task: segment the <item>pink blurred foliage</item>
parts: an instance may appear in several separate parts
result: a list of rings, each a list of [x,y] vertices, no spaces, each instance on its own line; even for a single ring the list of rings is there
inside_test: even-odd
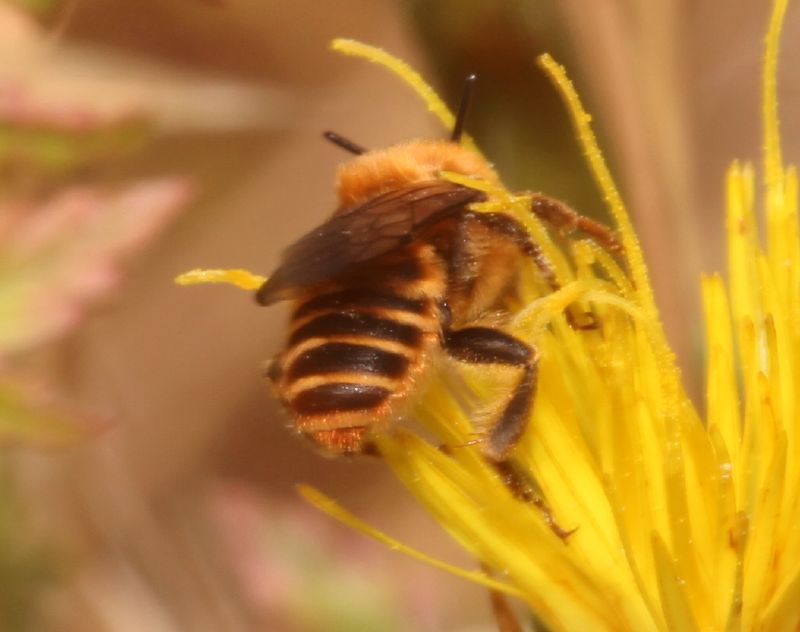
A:
[[[249,605],[259,616],[267,629],[318,631],[333,629],[429,630],[438,598],[436,588],[424,580],[424,573],[413,578],[404,578],[386,565],[377,545],[373,543],[364,544],[360,535],[338,526],[311,508],[268,500],[242,484],[220,483],[209,493],[211,521],[219,535],[223,553]],[[427,585],[426,598],[421,598],[421,592],[405,584]]]
[[[155,62],[126,51],[66,38],[69,15],[78,5],[50,2],[47,12],[54,12],[55,23],[49,27],[37,20],[37,9],[23,4],[0,3],[0,443],[26,441],[38,445],[45,443],[48,418],[55,439],[81,435],[66,428],[68,407],[41,406],[41,384],[27,386],[20,365],[26,354],[74,330],[101,299],[120,286],[126,266],[155,239],[193,197],[193,187],[186,178],[173,177],[123,183],[112,190],[90,182],[75,187],[69,178],[140,148],[159,133],[225,131],[273,127],[286,106],[279,90]],[[76,427],[86,427],[84,412],[74,409]]]
[[[270,525],[267,505],[261,501],[254,492],[241,485],[230,483],[218,486],[211,496],[211,512],[232,570],[247,599],[256,611],[265,612],[274,611],[294,592],[302,589],[297,568],[274,557],[270,551],[277,524]],[[312,519],[306,520],[295,518],[295,525],[299,531],[307,531]],[[289,515],[280,516],[281,521],[289,520]]]
[[[118,143],[122,132],[165,131],[223,131],[273,128],[279,126],[289,110],[290,100],[287,94],[275,86],[232,79],[217,74],[205,74],[191,68],[170,65],[127,51],[61,38],[58,33],[59,28],[68,29],[69,10],[64,23],[53,28],[40,25],[34,16],[12,5],[0,3],[0,156],[3,151],[3,133],[12,126],[15,130],[55,130],[63,134],[84,134],[98,132],[113,136]]]
[[[91,304],[119,284],[123,264],[150,242],[185,206],[192,194],[192,188],[184,178],[172,178],[133,183],[111,193],[88,187],[68,187],[39,204],[19,201],[0,205],[0,340],[0,354],[5,355],[23,352],[64,333],[78,324]]]
[[[11,126],[17,128],[26,128],[55,131],[65,133],[86,133],[114,126],[130,124],[140,124],[145,118],[144,113],[135,110],[106,113],[99,112],[90,106],[78,103],[50,102],[45,103],[35,98],[27,92],[25,86],[11,80],[0,81],[0,124]]]
[[[70,12],[79,10],[78,3],[55,3],[62,7],[63,18],[53,26],[47,27],[37,21],[35,15],[9,3],[0,3],[0,175],[25,171],[41,177],[64,172],[69,173],[102,160],[111,160],[138,150],[159,133],[182,133],[232,131],[275,127],[286,113],[288,99],[283,92],[271,86],[250,83],[154,61],[130,52],[68,39],[62,36],[68,29]]]
[[[121,285],[125,270],[135,255],[141,254],[193,197],[193,186],[186,178],[174,177],[127,182],[111,188],[84,181],[80,186],[68,183],[70,176],[93,164],[136,149],[165,121],[179,119],[201,126],[207,102],[184,91],[203,90],[211,97],[218,88],[235,103],[255,109],[264,101],[264,94],[243,86],[237,91],[204,78],[163,77],[157,67],[139,63],[135,58],[70,42],[36,21],[34,15],[13,4],[0,4],[0,442],[40,446],[84,435],[86,428],[99,428],[92,414],[65,403],[48,391],[46,379],[30,376],[25,363],[26,355],[75,329],[86,317],[92,307]],[[191,116],[198,107],[203,116]]]
[[[27,129],[52,131],[67,134],[84,133],[116,127],[133,122],[140,123],[146,114],[137,106],[131,107],[123,103],[112,109],[98,107],[84,91],[79,91],[72,97],[61,87],[63,83],[81,82],[80,76],[60,66],[57,43],[45,27],[38,23],[34,14],[11,4],[2,4],[0,8],[0,129],[19,131]]]
[[[149,244],[187,204],[194,191],[185,178],[166,178],[128,184],[112,191],[86,186],[64,188],[41,202],[16,200],[0,203],[0,444],[19,443],[40,446],[61,445],[104,427],[93,414],[61,400],[43,384],[17,369],[16,364],[25,354],[74,329],[86,316],[93,305],[119,286],[126,264]]]

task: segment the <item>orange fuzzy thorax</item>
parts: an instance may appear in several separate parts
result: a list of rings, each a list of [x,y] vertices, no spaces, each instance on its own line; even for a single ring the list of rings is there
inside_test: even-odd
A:
[[[497,181],[497,176],[489,163],[478,153],[448,140],[417,140],[362,154],[339,168],[337,179],[337,190],[341,209],[363,203],[378,196],[408,184],[439,179],[442,170],[480,178],[493,182]]]

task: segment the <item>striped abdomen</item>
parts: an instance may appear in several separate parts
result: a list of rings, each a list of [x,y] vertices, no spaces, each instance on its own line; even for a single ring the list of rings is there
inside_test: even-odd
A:
[[[338,453],[360,452],[365,449],[365,439],[370,427],[385,421],[397,400],[406,396],[412,386],[413,376],[421,370],[432,345],[438,344],[440,325],[439,305],[444,286],[444,275],[437,258],[430,248],[403,253],[403,258],[412,260],[400,274],[396,265],[380,267],[380,263],[391,264],[397,261],[374,261],[375,269],[355,280],[352,275],[348,279],[356,285],[350,288],[344,281],[318,289],[299,301],[292,315],[289,339],[285,350],[277,360],[276,385],[299,430],[327,448]]]

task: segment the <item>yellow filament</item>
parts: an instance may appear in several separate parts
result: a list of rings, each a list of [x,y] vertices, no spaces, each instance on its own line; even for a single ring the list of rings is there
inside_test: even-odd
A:
[[[470,571],[453,566],[416,550],[392,538],[363,522],[347,511],[333,500],[314,488],[307,485],[298,485],[297,490],[304,499],[316,508],[342,523],[387,546],[392,549],[452,574],[485,586],[490,589],[500,591],[516,597],[522,596],[521,591],[510,585],[493,579],[485,573],[477,571]]]
[[[211,283],[219,283],[230,284],[245,290],[253,290],[257,289],[266,282],[267,278],[242,269],[195,269],[178,275],[175,279],[175,283],[184,286]]]

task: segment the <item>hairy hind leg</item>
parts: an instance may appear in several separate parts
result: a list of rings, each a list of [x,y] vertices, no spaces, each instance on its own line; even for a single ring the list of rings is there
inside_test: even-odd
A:
[[[451,356],[458,360],[475,364],[496,364],[519,367],[522,375],[500,414],[494,421],[485,440],[481,442],[484,454],[493,465],[511,492],[522,501],[529,502],[539,509],[551,530],[561,539],[566,539],[571,533],[558,525],[550,509],[535,487],[507,457],[520,438],[527,424],[535,395],[537,379],[538,355],[535,349],[507,333],[487,327],[469,327],[463,329],[446,331],[444,335],[444,347]]]
[[[555,269],[538,244],[532,241],[525,227],[513,217],[505,213],[485,212],[470,212],[467,216],[467,220],[476,222],[496,233],[512,240],[523,253],[532,259],[544,279],[552,291],[560,290],[560,285],[557,280]]]
[[[496,364],[520,368],[521,375],[502,411],[489,430],[483,445],[483,453],[493,462],[502,462],[516,444],[525,429],[536,390],[538,361],[538,355],[535,350],[520,340],[502,331],[493,328],[476,326],[455,330],[446,330],[443,335],[444,348],[454,358],[461,361],[476,364]]]
[[[469,219],[480,223],[484,226],[495,232],[511,239],[520,249],[523,253],[531,258],[552,292],[558,291],[561,287],[556,277],[555,269],[538,244],[532,241],[526,229],[515,219],[511,216],[503,213],[480,213],[474,212],[469,214]],[[595,329],[597,325],[591,312],[585,315],[590,319],[586,322],[579,323],[571,311],[567,308],[564,313],[568,323],[572,328],[584,330]]]

